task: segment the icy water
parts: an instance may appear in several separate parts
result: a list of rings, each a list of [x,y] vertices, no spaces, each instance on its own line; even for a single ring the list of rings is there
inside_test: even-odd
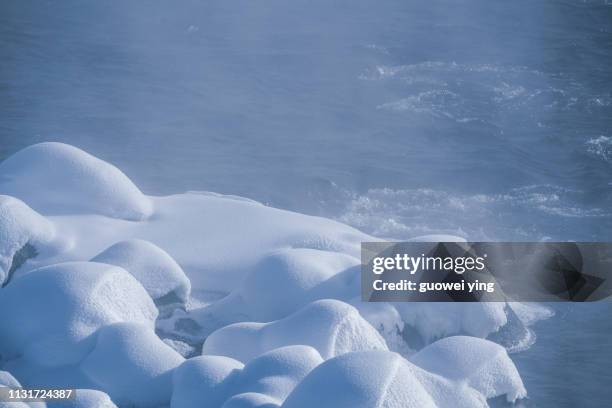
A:
[[[478,1],[447,0],[417,1],[248,1],[169,1],[84,4],[76,1],[6,1],[0,3],[0,159],[32,143],[49,140],[63,141],[79,146],[120,167],[147,193],[164,194],[194,189],[247,196],[278,207],[335,218],[378,236],[399,239],[427,233],[448,232],[479,240],[612,240],[612,7],[603,1],[556,0]],[[609,406],[611,398],[612,347],[599,347],[610,342],[612,307],[605,305],[573,305],[535,328],[539,340],[530,350],[514,355],[535,406]]]

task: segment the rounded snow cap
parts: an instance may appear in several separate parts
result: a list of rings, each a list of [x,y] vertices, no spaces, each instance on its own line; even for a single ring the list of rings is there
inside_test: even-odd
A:
[[[39,213],[47,215],[83,213],[104,215],[109,217],[137,221],[147,219],[153,212],[152,202],[137,188],[127,176],[114,166],[70,145],[54,142],[46,142],[27,147],[16,153],[0,164],[0,192],[19,198]]]

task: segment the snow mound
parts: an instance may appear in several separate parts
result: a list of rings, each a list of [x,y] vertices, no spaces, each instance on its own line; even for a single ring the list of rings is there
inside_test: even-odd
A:
[[[293,391],[287,398],[282,406],[284,408],[335,408],[339,407],[366,408],[376,407],[381,408],[434,408],[487,407],[486,400],[480,393],[468,386],[452,382],[444,378],[429,373],[406,360],[396,353],[385,351],[366,351],[349,353],[326,361],[313,370]]]
[[[14,154],[0,164],[0,192],[19,198],[43,215],[56,214],[70,214],[79,213],[96,214],[136,221],[148,218],[153,212],[152,202],[117,168],[73,146],[54,142],[47,142],[30,146]]]
[[[280,404],[299,383],[316,367],[324,361],[318,352],[312,347],[300,345],[294,345],[275,349],[252,360],[242,369],[240,392],[245,393],[253,393],[267,396],[268,402],[276,401]]]
[[[394,305],[386,302],[362,302],[360,298],[352,299],[351,304],[359,311],[360,315],[374,327],[381,334],[385,341],[389,350],[397,352],[404,356],[412,354],[413,350],[403,337],[403,333],[405,325],[399,313]],[[356,276],[359,278],[359,274]]]
[[[92,349],[94,340],[92,335],[100,328],[114,322],[139,322],[152,328],[157,316],[155,305],[142,287],[131,275],[121,268],[104,264],[87,262],[71,262],[40,268],[18,278],[2,289],[0,301],[0,354],[5,359],[21,357],[43,365],[54,366],[77,363]]]
[[[357,267],[359,260],[346,254],[305,248],[287,248],[271,252],[253,267],[239,287],[228,296],[197,312],[199,319],[203,326],[211,326],[210,321],[217,321],[227,324],[243,321],[266,322],[283,318],[315,300],[332,297],[338,298],[348,291],[345,279],[332,279],[342,272],[354,268],[354,278],[360,275]]]
[[[242,393],[234,396],[225,402],[221,408],[276,408],[280,407],[275,399],[262,394],[252,393]]]
[[[327,299],[314,302],[283,319],[268,323],[238,323],[226,326],[212,333],[205,341],[202,350],[202,354],[227,356],[246,363],[256,357],[268,351],[285,346],[301,344],[311,346],[317,350],[324,359],[330,358],[350,351],[387,349],[384,339],[380,335],[370,324],[361,317],[355,308],[341,301]]]
[[[0,286],[6,283],[9,277],[9,272],[19,266],[14,263],[14,255],[27,244],[32,245],[35,249],[40,250],[50,245],[55,236],[55,228],[51,222],[33,210],[20,200],[9,196],[0,195]]]
[[[228,357],[218,356],[201,356],[188,360],[174,371],[174,387],[171,408],[194,408],[202,406],[222,407],[259,406],[280,406],[289,393],[307,376],[309,372],[324,361],[317,351],[311,347],[302,345],[285,347],[273,350],[254,359],[244,366],[238,361]]]
[[[75,392],[75,398],[71,400],[63,401],[49,408],[57,407],[58,408],[117,408],[117,407],[106,393],[98,390],[84,389],[77,389]]]
[[[87,377],[101,389],[108,393],[110,397],[120,405],[131,405],[137,407],[148,407],[164,405],[170,402],[172,391],[172,370],[184,361],[183,357],[159,339],[150,326],[133,323],[119,323],[106,326],[99,330],[95,347],[81,364],[81,368]]]
[[[418,303],[399,303],[395,305],[404,322],[416,330],[424,343],[428,344],[439,338],[460,334],[464,334],[484,338],[497,331],[507,323],[506,304],[502,302],[456,303],[436,303],[432,302]]]
[[[480,392],[488,398],[493,398],[505,394],[509,402],[514,402],[519,398],[524,398],[527,394],[519,374],[514,364],[503,347],[490,341],[473,337],[463,336],[454,336],[439,340],[423,349],[410,358],[413,363],[428,371],[445,377],[453,381],[462,381]]]
[[[142,285],[157,304],[165,305],[178,303],[183,304],[188,300],[191,289],[191,283],[181,268],[172,257],[159,247],[147,241],[137,239],[133,239],[116,243],[92,259],[93,262],[99,262],[119,266],[131,273]]]
[[[215,407],[220,407],[227,398],[235,392],[238,387],[240,373],[244,365],[238,361],[227,357],[219,356],[200,356],[187,360],[173,372],[173,390],[171,402],[171,408],[196,408],[204,406]]]

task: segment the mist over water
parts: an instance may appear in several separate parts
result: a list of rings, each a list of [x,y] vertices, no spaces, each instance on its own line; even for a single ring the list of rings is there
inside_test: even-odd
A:
[[[187,2],[179,7],[164,1],[85,5],[80,2],[3,2],[0,17],[0,141],[0,158],[36,141],[55,140],[72,143],[118,165],[148,193],[158,194],[200,189],[242,195],[279,207],[342,219],[367,231],[398,239],[428,230],[454,232],[476,239],[610,239],[612,81],[611,8],[602,1],[520,1],[503,3],[486,1],[356,1]]]
[[[399,239],[430,233],[450,232],[474,240],[563,240],[610,241],[612,237],[612,7],[604,1],[555,0],[502,2],[486,0],[372,1],[187,1],[180,4],[160,0],[143,2],[9,1],[0,3],[0,160],[31,143],[53,140],[74,144],[120,167],[149,195],[202,190],[246,196],[277,207],[339,219],[377,236]],[[535,355],[520,356],[530,394],[542,406],[551,393],[569,392],[567,384],[602,368],[601,362],[558,374],[562,367],[537,368],[536,360],[548,361],[557,328],[554,318]],[[579,313],[573,313],[576,341],[602,342],[599,321],[583,322]],[[604,398],[606,391],[573,385],[578,400]]]

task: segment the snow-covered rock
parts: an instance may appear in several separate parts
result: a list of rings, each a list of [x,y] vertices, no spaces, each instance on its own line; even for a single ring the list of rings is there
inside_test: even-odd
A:
[[[289,393],[307,376],[310,371],[324,361],[313,347],[298,345],[279,348],[257,357],[244,366],[238,361],[229,357],[215,356],[201,356],[188,360],[174,371],[174,387],[171,408],[195,408],[203,406],[217,407],[236,406],[280,406]]]
[[[101,327],[117,322],[138,322],[152,328],[157,316],[157,309],[144,289],[131,275],[121,268],[104,264],[88,262],[71,262],[40,268],[16,279],[3,289],[0,299],[0,354],[5,359],[21,357],[43,365],[54,366],[77,363],[92,349],[94,341],[93,334]]]
[[[413,353],[413,351],[403,338],[403,332],[405,324],[396,308],[393,304],[382,302],[362,302],[360,298],[355,298],[351,303],[359,312],[361,316],[373,326],[381,335],[384,338],[389,350],[397,352],[405,356]]]
[[[39,251],[44,249],[51,244],[55,236],[55,229],[52,223],[32,209],[20,200],[9,196],[0,195],[0,287],[5,283],[12,267],[16,267],[13,262],[14,255],[27,244],[31,244],[34,249]]]
[[[506,395],[508,401],[513,402],[526,396],[526,391],[519,374],[514,364],[503,347],[490,341],[468,336],[454,336],[439,340],[423,349],[411,357],[411,361],[425,370],[445,377],[453,381],[461,381],[482,393],[487,399],[502,395]]]
[[[326,361],[313,370],[293,391],[287,398],[282,406],[284,408],[335,408],[339,407],[366,408],[376,407],[381,408],[435,408],[486,407],[487,403],[483,395],[467,385],[450,381],[442,377],[431,374],[406,360],[398,354],[386,351],[351,352]]]
[[[358,266],[360,262],[357,258],[341,253],[304,248],[283,248],[268,255],[255,265],[236,289],[226,297],[197,312],[200,323],[207,328],[216,323],[222,325],[244,321],[267,322],[285,317],[315,300],[332,297],[337,299],[354,296],[359,282],[359,271]],[[351,276],[343,275],[342,272],[352,272]]]
[[[275,401],[280,405],[294,388],[316,367],[324,361],[315,348],[302,345],[295,345],[278,348],[263,354],[249,362],[242,371],[240,378],[240,393],[254,393],[267,396],[268,402]]]
[[[506,304],[501,302],[455,303],[435,303],[429,302],[413,303],[399,303],[395,305],[405,324],[412,326],[420,335],[424,343],[427,344],[439,338],[460,334],[465,334],[483,338],[498,330],[507,323]]]
[[[117,168],[75,147],[63,143],[47,142],[30,146],[14,154],[0,164],[0,192],[21,199],[41,214],[70,214],[81,213],[98,214],[130,220],[142,220],[148,218],[153,212],[152,202]]]
[[[171,404],[171,408],[195,408],[204,406],[215,407],[220,407],[228,397],[235,393],[239,386],[239,379],[241,371],[244,366],[241,362],[228,357],[218,356],[200,356],[187,360],[173,372],[173,390]]]
[[[98,388],[102,389],[119,405],[132,405],[136,407],[154,407],[170,403],[172,391],[172,370],[185,361],[183,357],[159,339],[150,326],[133,323],[119,323],[106,326],[98,331],[96,346],[81,364],[82,370]]]
[[[380,335],[368,322],[363,319],[355,308],[341,301],[327,299],[317,301],[310,304],[283,319],[268,323],[238,323],[226,326],[212,333],[206,340],[202,349],[202,354],[228,356],[243,362],[247,362],[266,352],[283,346],[300,344],[312,346],[326,359],[351,351],[380,349],[384,350],[388,349],[384,340]]]
[[[114,244],[92,259],[93,262],[99,262],[119,266],[129,272],[139,281],[156,303],[170,304],[177,303],[183,304],[188,300],[192,285],[182,269],[170,255],[156,245],[144,240],[132,239]]]

